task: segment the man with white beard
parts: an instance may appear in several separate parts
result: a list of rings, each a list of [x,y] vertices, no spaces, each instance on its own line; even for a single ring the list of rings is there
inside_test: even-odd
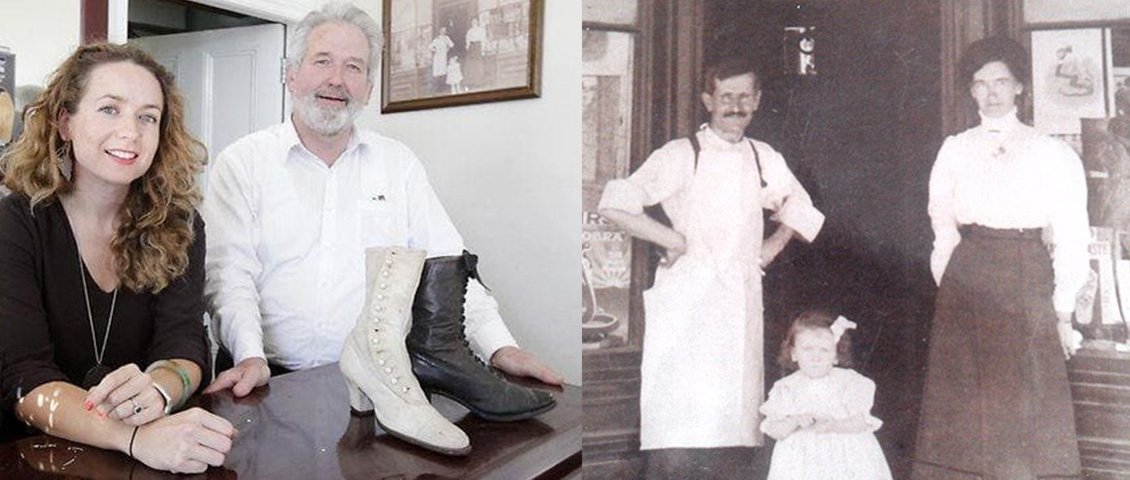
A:
[[[207,225],[206,295],[218,337],[230,352],[235,366],[220,373],[205,393],[231,388],[235,396],[244,396],[276,374],[338,362],[344,341],[360,315],[365,297],[365,248],[401,246],[426,250],[429,257],[463,255],[463,240],[447,216],[415,155],[400,142],[354,127],[354,121],[371,95],[380,49],[380,29],[369,15],[350,4],[330,4],[306,16],[291,36],[286,77],[294,108],[287,122],[246,136],[225,149],[215,160],[202,213]],[[467,283],[465,306],[467,340],[476,354],[498,369],[516,376],[530,376],[550,384],[561,384],[561,375],[518,347],[500,317],[498,307],[479,282]]]

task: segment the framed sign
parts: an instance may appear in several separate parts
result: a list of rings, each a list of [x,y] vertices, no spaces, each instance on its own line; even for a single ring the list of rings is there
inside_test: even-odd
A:
[[[1087,23],[1121,21],[1130,20],[1130,0],[1072,0],[1068,3],[1061,0],[1023,0],[1023,14],[1025,22],[1030,25],[1049,24],[1059,24],[1071,22]]]
[[[1046,134],[1080,135],[1080,118],[1100,118],[1106,116],[1106,97],[1104,79],[1104,38],[1102,28],[1091,29],[1038,30],[1031,33],[1034,116],[1035,127]]]
[[[383,0],[383,26],[385,45],[382,61],[382,113],[386,113],[536,97],[540,95],[540,61],[543,0]]]

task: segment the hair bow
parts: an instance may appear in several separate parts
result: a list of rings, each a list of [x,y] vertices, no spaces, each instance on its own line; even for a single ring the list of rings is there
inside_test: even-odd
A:
[[[857,324],[849,320],[842,316],[838,316],[833,323],[829,327],[833,334],[834,340],[837,344],[846,330],[857,328]]]

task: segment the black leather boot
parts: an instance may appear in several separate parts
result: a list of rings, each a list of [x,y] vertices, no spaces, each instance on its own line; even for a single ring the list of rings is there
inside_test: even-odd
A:
[[[462,255],[435,258],[426,260],[412,308],[413,323],[406,342],[414,373],[425,392],[446,396],[468,408],[474,414],[489,421],[513,421],[531,418],[552,409],[555,405],[554,397],[546,392],[519,386],[507,381],[473,354],[464,333],[464,301],[469,278],[477,278],[476,263],[478,258],[465,251]]]

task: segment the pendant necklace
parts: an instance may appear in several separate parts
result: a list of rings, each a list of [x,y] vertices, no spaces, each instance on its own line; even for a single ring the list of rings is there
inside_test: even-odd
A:
[[[120,286],[114,289],[106,329],[100,350],[97,342],[87,283],[85,279],[86,274],[80,252],[78,258],[80,277],[82,281],[84,298],[92,337],[92,342],[96,363],[93,367],[88,370],[83,379],[82,387],[88,390],[98,384],[112,369],[102,364],[113,319],[117,296]],[[76,251],[79,249],[76,242]]]

